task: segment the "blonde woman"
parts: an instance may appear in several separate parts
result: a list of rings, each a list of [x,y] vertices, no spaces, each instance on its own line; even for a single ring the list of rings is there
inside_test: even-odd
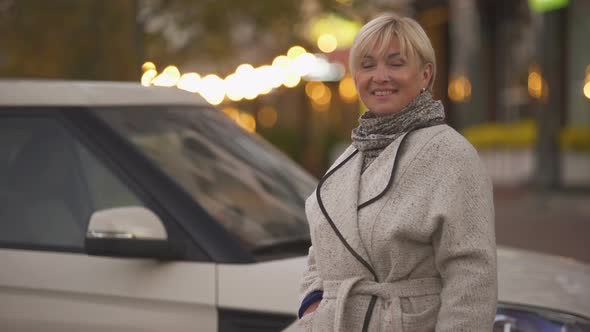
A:
[[[431,93],[436,71],[434,50],[424,31],[414,19],[387,14],[370,21],[360,30],[351,49],[350,66],[360,97],[369,110],[361,116],[359,126],[352,131],[352,144],[338,159],[322,179],[306,203],[306,212],[311,229],[312,245],[309,251],[308,264],[301,283],[302,301],[299,326],[304,331],[491,331],[495,315],[497,296],[497,282],[492,185],[474,148],[459,134],[444,123],[444,110],[441,102],[433,99]]]

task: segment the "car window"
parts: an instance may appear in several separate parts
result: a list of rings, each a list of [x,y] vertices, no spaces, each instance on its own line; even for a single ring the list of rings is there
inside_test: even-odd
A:
[[[193,107],[161,107],[95,109],[95,114],[130,141],[181,187],[215,219],[240,240],[244,247],[252,249],[309,237],[309,232],[304,211],[304,201],[312,192],[316,183],[314,179],[263,140],[240,129],[222,113],[213,109]]]
[[[0,192],[0,243],[5,244],[67,248],[82,250],[87,223],[92,212],[104,208],[131,205],[142,205],[139,199],[118,180],[94,155],[72,136],[58,120],[50,117],[2,117],[0,123],[0,169],[2,173]]]
[[[548,309],[530,307],[513,305],[504,305],[500,304],[498,308],[493,331],[496,332],[590,332],[590,321],[577,316]]]

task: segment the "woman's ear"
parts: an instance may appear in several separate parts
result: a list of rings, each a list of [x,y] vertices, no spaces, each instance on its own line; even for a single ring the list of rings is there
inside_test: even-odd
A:
[[[422,73],[422,78],[423,82],[425,82],[427,86],[432,77],[433,73],[433,67],[432,63],[426,63],[423,68]]]

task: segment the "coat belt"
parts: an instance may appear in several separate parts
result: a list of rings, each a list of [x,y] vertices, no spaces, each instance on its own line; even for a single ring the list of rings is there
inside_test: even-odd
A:
[[[441,278],[429,278],[411,279],[392,282],[384,282],[380,283],[368,280],[363,277],[356,277],[337,281],[324,280],[323,284],[324,298],[329,299],[336,299],[336,308],[334,325],[335,331],[343,331],[343,321],[346,299],[352,295],[357,295],[376,296],[382,300],[391,300],[391,307],[393,311],[393,316],[394,332],[402,331],[402,318],[401,297],[413,297],[440,294],[442,287]]]

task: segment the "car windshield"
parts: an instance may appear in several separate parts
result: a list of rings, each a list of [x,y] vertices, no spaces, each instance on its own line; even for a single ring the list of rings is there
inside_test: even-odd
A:
[[[309,238],[309,231],[304,212],[305,199],[312,193],[317,181],[280,152],[256,135],[250,134],[240,128],[223,113],[209,107],[178,107],[150,106],[146,107],[124,107],[95,109],[94,113],[130,141],[190,195],[202,207],[227,230],[238,238],[243,246],[257,255],[263,255],[281,248],[287,251],[296,249],[301,252],[301,241]]]

